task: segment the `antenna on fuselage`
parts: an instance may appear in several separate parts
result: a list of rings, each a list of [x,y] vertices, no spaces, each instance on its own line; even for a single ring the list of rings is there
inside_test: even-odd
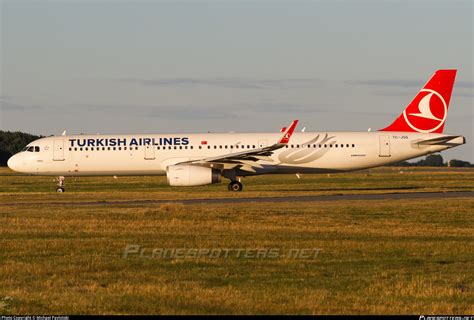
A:
[[[62,134],[62,136],[65,136],[66,134],[66,130],[64,130]]]

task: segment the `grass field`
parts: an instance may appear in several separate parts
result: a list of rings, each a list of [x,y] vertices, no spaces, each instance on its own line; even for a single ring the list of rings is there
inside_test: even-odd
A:
[[[163,177],[90,178],[68,179],[66,194],[55,194],[52,178],[13,175],[5,168],[0,173],[0,314],[87,314],[131,314],[168,313],[172,314],[259,313],[337,314],[354,313],[474,314],[474,198],[422,200],[386,200],[288,203],[200,204],[191,205],[171,204],[62,205],[57,202],[192,198],[364,193],[474,190],[474,170],[453,170],[384,168],[357,173],[334,175],[305,175],[299,180],[294,176],[270,176],[245,178],[243,193],[229,193],[225,184],[194,188],[175,189],[167,186]],[[152,249],[170,249],[201,250],[201,256],[152,256]],[[207,255],[205,249],[215,252],[230,250],[228,257]],[[290,252],[318,252],[309,256],[289,256]],[[135,253],[131,248],[144,249],[143,254]],[[130,253],[123,257],[126,247]],[[29,205],[13,205],[19,202]]]

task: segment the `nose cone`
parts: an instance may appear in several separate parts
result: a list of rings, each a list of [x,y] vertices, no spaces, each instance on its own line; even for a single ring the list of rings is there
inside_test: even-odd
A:
[[[12,155],[14,156],[10,157],[7,163],[8,167],[12,170],[15,171],[19,171],[19,163],[18,156],[16,155]]]

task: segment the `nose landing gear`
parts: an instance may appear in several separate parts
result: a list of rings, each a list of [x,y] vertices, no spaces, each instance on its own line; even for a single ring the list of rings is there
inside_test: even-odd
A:
[[[63,176],[59,176],[57,180],[58,181],[56,190],[58,193],[62,193],[65,192],[65,187],[64,189],[65,183],[65,177]]]

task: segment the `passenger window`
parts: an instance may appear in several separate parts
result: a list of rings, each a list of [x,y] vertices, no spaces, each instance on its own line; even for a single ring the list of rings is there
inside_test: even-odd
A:
[[[355,146],[355,144],[352,144],[353,149]]]

